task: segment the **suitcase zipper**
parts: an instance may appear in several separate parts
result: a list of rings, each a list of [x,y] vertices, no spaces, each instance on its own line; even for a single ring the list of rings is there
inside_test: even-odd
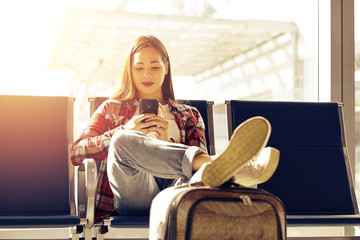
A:
[[[252,202],[249,196],[247,195],[242,195],[241,194],[240,199],[243,201],[244,205],[248,206],[252,206]]]

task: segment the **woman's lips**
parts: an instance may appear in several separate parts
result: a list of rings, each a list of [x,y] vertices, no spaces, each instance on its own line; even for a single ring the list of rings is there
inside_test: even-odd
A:
[[[145,87],[149,87],[153,85],[155,83],[153,82],[142,82],[142,83]]]

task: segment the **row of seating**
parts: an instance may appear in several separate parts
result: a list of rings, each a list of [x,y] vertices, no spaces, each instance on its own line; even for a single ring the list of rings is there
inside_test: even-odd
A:
[[[73,229],[73,239],[81,237],[82,230],[88,223],[86,218],[81,218],[76,214],[74,170],[69,161],[69,149],[73,139],[73,109],[74,99],[65,97],[22,96],[1,95],[0,100],[0,155],[1,159],[0,176],[0,228],[61,228],[68,227]]]
[[[0,96],[0,152],[1,156],[0,179],[1,198],[0,211],[0,228],[21,228],[68,227],[73,229],[71,238],[76,239],[83,237],[90,240],[94,235],[99,239],[104,239],[110,227],[123,229],[124,235],[120,236],[125,238],[134,235],[131,230],[138,233],[140,228],[145,229],[140,236],[135,234],[137,238],[146,238],[150,218],[138,217],[115,216],[94,224],[94,210],[97,172],[95,162],[89,158],[79,167],[74,168],[69,161],[69,148],[73,141],[73,107],[74,99],[65,97],[11,96]],[[256,101],[235,101],[226,101],[227,124],[230,138],[233,130],[243,121],[253,116],[265,116],[272,125],[272,132],[268,145],[280,149],[280,163],[273,177],[267,182],[258,186],[279,197],[284,203],[287,213],[288,226],[360,226],[360,219],[346,146],[344,132],[342,105],[337,103],[274,102]],[[213,101],[186,101],[197,107],[204,118],[209,153],[214,154]],[[90,98],[90,112],[92,113],[106,98]]]

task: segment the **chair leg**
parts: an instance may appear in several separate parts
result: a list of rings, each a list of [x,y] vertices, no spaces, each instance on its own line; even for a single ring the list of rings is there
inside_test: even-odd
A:
[[[80,240],[80,238],[82,234],[83,229],[82,226],[76,226],[71,228],[70,229],[70,239],[73,240]]]
[[[344,236],[355,236],[355,227],[353,226],[345,226],[344,229]]]
[[[105,239],[105,235],[108,231],[108,226],[99,226],[97,227],[96,227],[94,231],[95,231],[96,239],[97,240],[103,240]]]
[[[70,229],[70,235],[71,235],[70,239],[73,240],[92,240],[93,238],[93,228],[91,227],[79,226],[77,226]]]
[[[92,240],[93,238],[93,228],[91,227],[85,227],[83,232],[84,238],[84,240]]]

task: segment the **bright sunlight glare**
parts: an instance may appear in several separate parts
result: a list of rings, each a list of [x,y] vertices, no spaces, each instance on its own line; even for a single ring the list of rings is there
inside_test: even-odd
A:
[[[55,44],[57,39],[52,39],[57,34],[50,34],[56,32],[60,28],[62,23],[56,21],[56,15],[61,13],[68,7],[95,8],[101,8],[106,9],[113,8],[116,4],[117,0],[108,0],[102,1],[88,0],[90,1],[78,0],[73,1],[67,0],[12,0],[10,1],[0,1],[0,29],[2,30],[0,44],[0,63],[1,65],[0,78],[1,85],[0,90],[0,94],[21,95],[68,95],[68,85],[74,74],[71,70],[48,69],[47,64],[51,55],[51,44]]]
[[[55,4],[51,1],[18,1],[0,1],[0,26],[2,30],[2,36],[0,48],[1,55],[0,62],[2,69],[0,74],[1,84],[0,94],[15,94],[38,95],[44,95],[41,89],[45,89],[50,76],[48,71],[41,65],[47,33],[48,33]]]

